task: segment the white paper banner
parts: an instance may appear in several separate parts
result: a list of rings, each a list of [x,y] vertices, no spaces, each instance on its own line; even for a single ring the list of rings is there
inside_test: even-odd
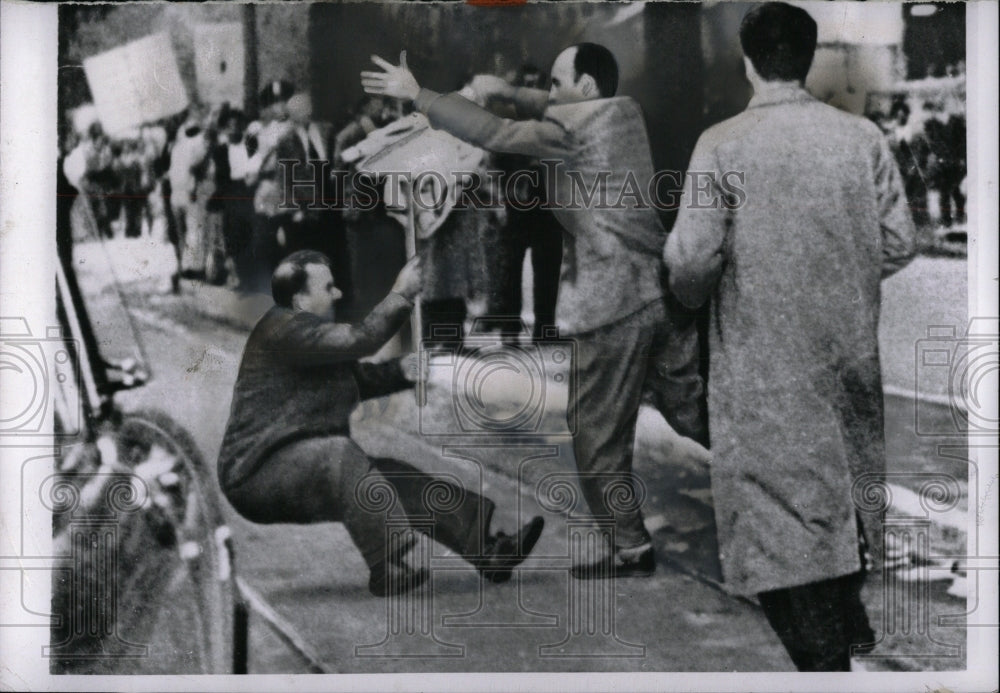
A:
[[[110,134],[120,133],[145,123],[176,114],[188,106],[188,96],[178,70],[174,52],[167,34],[161,32],[83,60],[83,66],[104,130]]]

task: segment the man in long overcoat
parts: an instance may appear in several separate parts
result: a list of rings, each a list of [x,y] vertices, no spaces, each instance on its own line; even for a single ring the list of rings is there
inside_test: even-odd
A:
[[[886,141],[875,124],[820,103],[802,88],[816,45],[817,25],[805,11],[782,3],[767,3],[747,13],[739,33],[754,94],[745,112],[704,132],[695,148],[680,214],[665,249],[672,291],[691,308],[711,299],[709,417],[713,454],[711,474],[724,576],[735,592],[756,595],[799,670],[848,670],[852,645],[868,643],[873,637],[859,596],[863,574],[858,525],[866,524],[869,549],[877,547],[878,514],[862,512],[884,467],[883,403],[877,337],[881,280],[905,266],[913,254],[913,227],[900,176]],[[693,172],[701,182],[733,175],[742,182],[743,195],[718,193],[726,203],[705,206]]]

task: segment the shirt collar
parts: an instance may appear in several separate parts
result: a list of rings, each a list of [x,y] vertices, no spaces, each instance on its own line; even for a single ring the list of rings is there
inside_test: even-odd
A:
[[[766,85],[759,92],[754,94],[747,106],[747,109],[789,103],[800,103],[816,100],[813,96],[802,87],[796,84],[780,84],[776,85]]]

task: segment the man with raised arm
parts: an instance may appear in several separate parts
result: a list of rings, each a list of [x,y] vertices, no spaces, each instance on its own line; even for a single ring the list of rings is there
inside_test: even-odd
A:
[[[612,545],[605,555],[576,563],[571,574],[580,579],[649,576],[655,568],[651,537],[644,525],[641,510],[642,488],[632,476],[632,456],[638,410],[643,390],[655,377],[659,406],[670,424],[682,434],[703,438],[697,404],[702,389],[696,366],[697,350],[693,324],[678,325],[662,294],[660,252],[666,235],[657,213],[644,196],[654,175],[647,132],[641,111],[634,99],[616,96],[619,71],[614,56],[602,45],[583,43],[566,48],[552,64],[550,91],[513,87],[495,76],[477,76],[471,83],[478,96],[510,100],[523,120],[502,119],[459,95],[422,89],[406,65],[404,51],[399,67],[375,56],[372,60],[383,70],[362,72],[362,84],[368,93],[412,100],[433,126],[489,151],[521,154],[541,159],[546,172],[547,203],[563,228],[564,248],[556,313],[560,335],[575,340],[576,353],[569,398],[569,415],[575,456],[583,493],[595,517],[613,526]]]
[[[427,571],[410,567],[403,558],[413,543],[412,536],[401,541],[387,532],[387,515],[422,518],[416,527],[469,561],[487,580],[504,583],[537,542],[543,527],[542,517],[536,517],[515,535],[489,531],[495,504],[489,499],[422,472],[404,461],[369,457],[351,438],[349,417],[360,399],[383,396],[412,386],[416,378],[415,360],[398,359],[377,364],[358,361],[373,354],[399,329],[411,311],[422,281],[416,257],[401,270],[388,296],[358,325],[334,322],[334,304],[342,295],[334,282],[329,258],[316,251],[302,250],[285,257],[274,271],[272,289],[275,305],[258,321],[244,349],[218,465],[219,485],[234,508],[247,519],[261,523],[295,523],[342,522],[370,568],[369,589],[376,597],[408,591],[426,581]],[[436,496],[456,500],[445,507],[434,506]]]

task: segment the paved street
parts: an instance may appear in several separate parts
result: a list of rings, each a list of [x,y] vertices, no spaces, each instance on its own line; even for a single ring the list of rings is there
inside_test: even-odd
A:
[[[497,525],[510,532],[521,518],[543,513],[547,527],[535,552],[509,584],[481,583],[475,571],[439,546],[422,542],[413,555],[429,555],[433,574],[430,589],[394,603],[369,596],[365,566],[341,525],[264,526],[247,523],[230,510],[240,574],[310,643],[330,669],[343,672],[470,671],[786,671],[793,667],[755,604],[728,595],[720,585],[705,453],[694,444],[676,437],[653,410],[641,412],[635,471],[646,487],[645,510],[657,547],[658,571],[652,579],[582,584],[567,577],[570,538],[586,531],[559,490],[539,491],[539,481],[572,477],[573,465],[567,437],[538,437],[517,446],[487,447],[481,441],[420,435],[427,425],[438,426],[447,394],[447,375],[436,374],[429,385],[429,406],[418,410],[412,392],[360,406],[352,422],[356,438],[370,454],[405,458],[429,472],[452,474],[498,501]],[[231,390],[248,326],[268,302],[234,295],[224,289],[186,283],[180,298],[163,293],[156,248],[140,248],[133,255],[116,253],[115,274],[123,281],[130,312],[154,375],[147,386],[118,395],[123,409],[154,406],[166,410],[191,431],[210,464],[214,464],[227,417]],[[875,669],[950,669],[963,667],[964,600],[947,594],[956,580],[932,562],[896,574],[894,585],[931,579],[926,611],[912,616],[914,628],[895,626],[899,606],[879,588],[883,576],[873,575],[866,593],[877,631],[885,636],[866,666]],[[947,473],[960,480],[954,515],[930,529],[931,553],[964,555],[964,519],[968,504],[967,465],[961,438],[915,436],[913,400],[890,396],[887,423],[891,471],[899,472],[899,503],[907,502],[906,490],[919,491],[920,473]],[[77,256],[87,260],[80,268],[106,356],[136,353],[119,299],[110,283],[104,253],[89,247]],[[251,615],[251,671],[258,673],[304,673],[306,665],[261,619]],[[925,626],[941,614],[958,614],[928,637]],[[906,278],[886,290],[887,296],[910,297]],[[929,414],[939,428],[950,422],[949,411],[941,407]],[[935,264],[932,271],[946,274],[954,267]],[[902,309],[894,303],[884,311],[893,316]],[[883,350],[906,353],[905,345]],[[491,395],[502,404],[505,392]],[[943,442],[958,446],[942,451]]]

